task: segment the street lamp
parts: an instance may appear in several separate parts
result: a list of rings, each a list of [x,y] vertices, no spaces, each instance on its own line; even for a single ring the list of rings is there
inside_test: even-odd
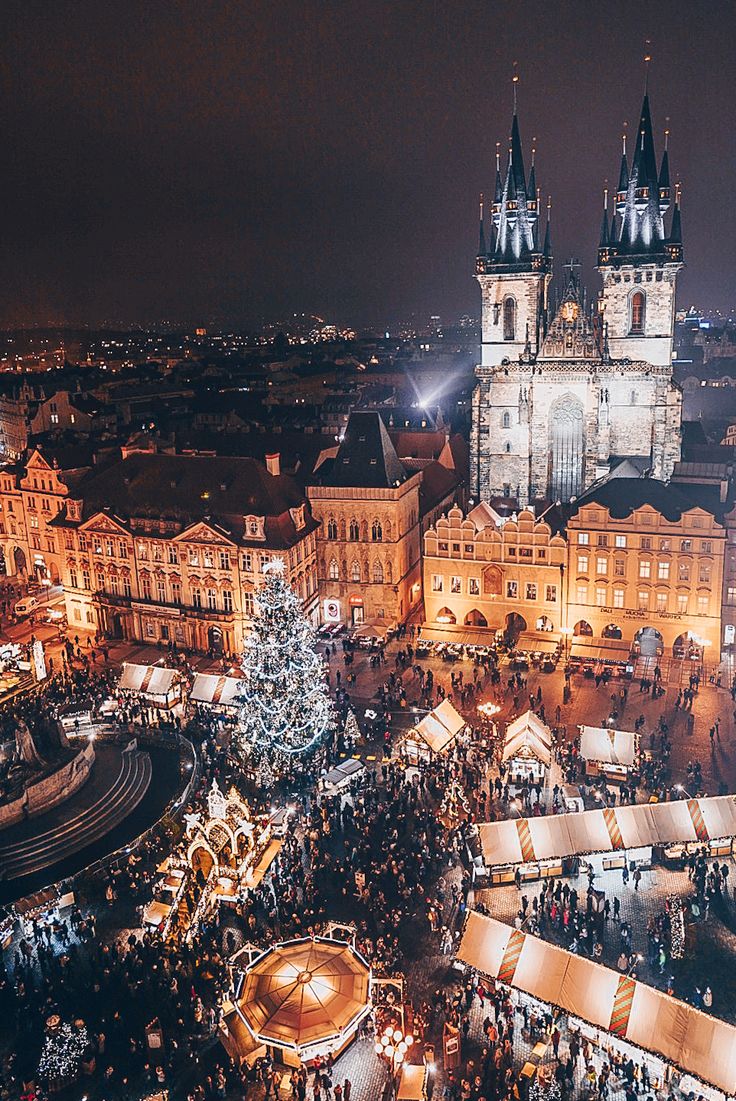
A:
[[[408,1051],[415,1041],[411,1034],[406,1034],[399,1028],[389,1024],[375,1045],[376,1055],[385,1060],[390,1069],[392,1092],[396,1093],[396,1075],[406,1057]]]

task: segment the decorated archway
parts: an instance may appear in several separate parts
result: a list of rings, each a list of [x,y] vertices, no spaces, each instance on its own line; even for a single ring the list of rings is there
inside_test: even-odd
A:
[[[437,622],[443,624],[456,624],[457,620],[455,614],[447,607],[443,607],[438,613],[436,619]]]
[[[580,620],[575,625],[573,629],[573,636],[587,636],[589,637],[593,635],[593,630],[591,625],[586,620]]]
[[[675,659],[695,661],[702,661],[704,648],[702,640],[687,630],[676,638],[673,645],[673,655]]]
[[[535,629],[538,631],[551,632],[555,629],[552,621],[547,615],[542,615],[536,620]]]

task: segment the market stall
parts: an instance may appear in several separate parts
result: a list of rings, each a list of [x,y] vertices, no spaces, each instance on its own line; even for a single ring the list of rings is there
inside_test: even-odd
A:
[[[328,795],[337,794],[349,788],[353,780],[365,772],[365,766],[362,761],[356,758],[347,758],[320,778],[319,784],[321,789]]]
[[[449,700],[445,699],[409,730],[400,748],[401,754],[409,764],[415,764],[423,760],[430,760],[433,756],[445,752],[451,744],[466,727],[466,721],[457,711]]]
[[[254,959],[245,969],[234,1000],[237,1011],[255,1041],[279,1049],[280,1058],[289,1063],[311,1060],[328,1053],[337,1054],[353,1039],[361,1022],[371,1010],[371,968],[352,943],[319,937],[305,937],[273,945]]]
[[[492,884],[513,882],[517,868],[523,880],[561,874],[570,858],[582,857],[598,872],[620,867],[651,863],[653,850],[664,851],[674,845],[691,844],[705,850],[711,856],[730,853],[736,832],[736,799],[732,795],[653,804],[627,805],[570,814],[516,819],[480,824],[478,828],[483,863]]]
[[[520,634],[513,647],[513,663],[517,666],[539,665],[544,671],[552,671],[555,667],[560,655],[562,637],[559,633],[547,631],[525,631]]]
[[[620,638],[596,638],[582,635],[575,637],[571,647],[570,658],[571,664],[585,675],[594,676],[599,673],[606,677],[614,675],[630,678],[634,672],[634,660],[631,653],[631,642]]]
[[[635,767],[638,749],[638,737],[635,733],[599,727],[594,727],[583,725],[580,729],[580,754],[585,763],[586,776],[593,777],[603,776],[607,780],[617,782],[625,782]]]
[[[190,703],[201,705],[214,710],[219,710],[225,713],[235,713],[237,709],[240,686],[240,680],[235,677],[220,675],[196,673],[189,697]]]
[[[555,1006],[570,1016],[569,1024],[580,1030],[590,1026],[595,1030],[593,1042],[622,1052],[625,1056],[640,1060],[639,1050],[651,1053],[669,1067],[687,1068],[688,1074],[732,1096],[736,1091],[736,1027],[642,983],[493,919],[471,911],[466,921],[457,955],[462,962],[504,984],[523,997],[535,998],[548,1006]]]
[[[156,707],[170,709],[181,699],[181,676],[176,670],[157,665],[150,666],[124,662],[118,687],[123,691],[133,693]]]
[[[510,723],[506,729],[502,753],[502,761],[507,766],[509,782],[517,790],[524,785],[543,785],[552,762],[553,735],[550,729],[533,711],[529,710]]]

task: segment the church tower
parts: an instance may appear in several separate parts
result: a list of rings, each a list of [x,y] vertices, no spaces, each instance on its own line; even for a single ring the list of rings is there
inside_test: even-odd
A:
[[[605,211],[598,254],[598,267],[603,283],[599,306],[607,329],[611,356],[616,359],[642,360],[657,366],[672,366],[676,279],[683,262],[679,196],[675,201],[669,234],[665,226],[665,216],[671,204],[669,161],[666,143],[659,172],[657,167],[648,94],[644,95],[633,159],[629,170],[625,145],[623,150],[615,205],[609,227]]]
[[[471,441],[471,485],[475,499],[504,495],[514,496],[528,483],[529,425],[522,408],[524,389],[517,379],[511,382],[503,367],[512,362],[516,377],[520,361],[530,364],[539,349],[546,330],[549,285],[552,267],[549,222],[549,213],[543,241],[540,246],[540,207],[533,153],[530,174],[526,177],[515,95],[508,160],[502,177],[500,155],[497,151],[494,199],[487,231],[482,208],[476,274],[481,290],[481,361],[476,370],[478,382],[473,399],[473,425]],[[509,430],[501,437],[495,428],[498,417]]]

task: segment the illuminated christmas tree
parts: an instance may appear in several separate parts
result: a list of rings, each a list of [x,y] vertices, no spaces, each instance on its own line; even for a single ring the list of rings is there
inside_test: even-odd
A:
[[[309,753],[315,751],[333,727],[333,710],[327,687],[324,664],[316,649],[316,633],[303,615],[299,599],[284,578],[284,562],[276,558],[265,567],[263,585],[256,594],[255,611],[251,632],[245,643],[241,662],[242,676],[238,735],[243,752],[252,758],[261,780],[266,782],[272,775],[292,773]]]

